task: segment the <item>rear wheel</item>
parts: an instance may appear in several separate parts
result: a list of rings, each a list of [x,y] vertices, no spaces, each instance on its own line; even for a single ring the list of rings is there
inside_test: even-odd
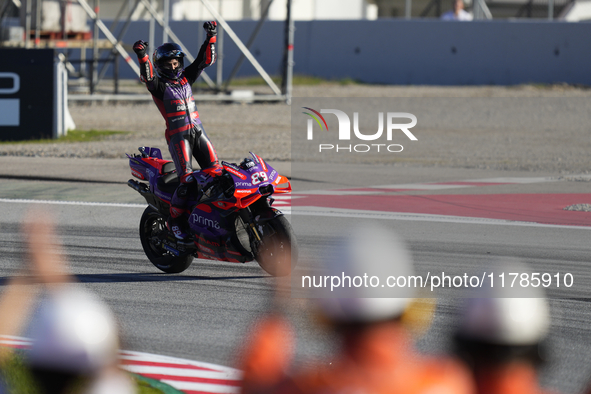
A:
[[[272,218],[257,227],[262,238],[262,242],[255,241],[253,247],[255,253],[255,257],[258,263],[265,271],[274,276],[284,276],[289,275],[297,263],[298,255],[298,245],[292,228],[288,220],[283,215]]]
[[[177,256],[165,249],[162,240],[166,235],[168,231],[165,224],[165,220],[157,211],[150,207],[147,207],[142,216],[140,222],[140,226],[139,230],[141,243],[145,253],[151,263],[159,269],[167,273],[178,273],[182,272],[188,268],[192,262],[193,256],[189,255],[183,256]]]

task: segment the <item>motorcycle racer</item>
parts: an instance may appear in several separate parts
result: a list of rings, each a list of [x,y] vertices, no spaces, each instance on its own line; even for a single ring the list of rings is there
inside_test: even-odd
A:
[[[205,23],[206,38],[195,61],[185,68],[183,59],[186,55],[177,43],[164,43],[153,52],[152,63],[147,54],[148,43],[141,40],[134,43],[133,50],[137,54],[141,72],[141,77],[166,123],[165,137],[181,183],[173,194],[171,202],[170,215],[167,221],[167,227],[181,240],[188,238],[186,227],[186,204],[189,193],[198,187],[192,175],[192,155],[196,160],[199,166],[212,176],[222,174],[216,151],[205,132],[196,107],[191,86],[197,79],[205,68],[213,64],[216,59],[215,47],[217,31],[217,22],[211,21]]]

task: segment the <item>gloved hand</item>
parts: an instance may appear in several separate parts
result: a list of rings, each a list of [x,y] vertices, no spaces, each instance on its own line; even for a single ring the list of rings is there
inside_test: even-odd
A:
[[[213,37],[217,35],[217,22],[215,21],[208,21],[210,22],[205,22],[203,26],[204,30],[205,30],[208,37]]]
[[[136,53],[139,58],[143,58],[146,54],[146,52],[148,47],[148,43],[143,41],[144,40],[139,40],[134,43],[133,48],[134,52]]]

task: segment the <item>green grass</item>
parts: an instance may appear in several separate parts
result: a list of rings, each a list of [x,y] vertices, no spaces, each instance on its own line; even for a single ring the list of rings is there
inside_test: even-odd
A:
[[[140,380],[135,379],[136,383],[138,387],[138,393],[145,394],[162,394],[162,391],[159,390],[153,387],[147,382]]]
[[[68,132],[66,136],[61,137],[58,141],[63,142],[84,142],[101,140],[110,135],[126,134],[127,133],[122,131],[102,130],[73,130]]]
[[[36,394],[38,390],[34,385],[30,374],[24,364],[22,356],[14,355],[5,362],[2,366],[2,373],[6,386],[10,393],[19,394]]]
[[[163,394],[164,392],[154,386],[154,382],[151,382],[132,376],[135,383],[136,383],[137,387],[137,393],[140,394]]]
[[[43,143],[61,143],[82,142],[97,141],[105,139],[108,136],[120,134],[125,134],[128,132],[107,130],[72,130],[67,132],[67,136],[63,136],[58,139],[36,139],[17,141],[0,141],[0,144],[4,144]]]
[[[296,86],[315,86],[323,84],[349,85],[354,84],[359,84],[362,83],[351,78],[347,78],[335,80],[330,80],[312,76],[302,75],[294,75],[292,83]],[[259,76],[255,76],[253,77],[245,77],[235,78],[231,81],[230,86],[253,86],[266,85],[265,80]],[[282,81],[282,77],[278,76],[271,76],[271,78],[278,86]],[[198,87],[205,88],[208,86],[203,82],[198,82]]]

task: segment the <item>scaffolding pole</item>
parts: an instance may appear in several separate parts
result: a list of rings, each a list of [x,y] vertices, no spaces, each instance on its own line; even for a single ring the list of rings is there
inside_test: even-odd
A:
[[[217,61],[216,86],[220,91],[222,87],[223,77],[223,60],[224,56],[223,52],[224,46],[224,29],[220,26],[218,26],[218,30],[216,42],[217,48]],[[222,4],[223,0],[219,0],[220,15],[221,15],[223,3]]]
[[[117,38],[117,42],[121,43],[121,40],[127,31],[131,22],[131,16],[137,8],[140,0],[135,0],[135,2],[124,25],[119,34]],[[101,69],[96,83],[98,84],[104,77],[107,70],[108,64],[115,59],[117,55],[117,51],[113,48],[109,53],[107,61],[103,65]],[[123,4],[130,4],[128,2]]]
[[[148,42],[154,47],[156,47],[155,36],[155,20],[154,16],[150,13],[149,28],[149,40]],[[151,4],[154,8],[156,5],[156,0],[151,0]]]
[[[282,95],[281,91],[251,53],[245,46],[240,39],[228,24],[211,4],[208,0],[200,0],[223,28],[228,35],[251,63],[263,78],[265,81],[277,96],[281,96]]]
[[[106,37],[117,50],[131,68],[135,72],[138,77],[140,76],[140,70],[138,64],[137,66],[128,53],[118,41],[100,19],[98,19],[98,15],[94,12],[87,2],[86,0],[77,0],[78,2],[86,12],[90,18],[96,20],[97,27],[101,30]]]
[[[271,4],[272,4],[273,0],[267,1],[267,3],[258,23],[255,28],[248,41],[245,47],[249,50],[259,33],[268,15]],[[223,89],[226,90],[228,89],[229,85],[238,72],[246,56],[242,53],[225,83]]]
[[[26,48],[30,48],[31,23],[32,11],[32,2],[31,0],[27,0],[26,2],[25,9],[25,46]]]
[[[170,4],[169,0],[163,0],[163,26],[169,26],[169,22]],[[162,42],[164,43],[168,42],[168,33],[167,29],[163,29],[163,40]]]
[[[287,1],[287,16],[286,20],[283,77],[280,89],[251,53],[249,49],[261,28],[270,6],[272,0],[268,4],[246,47],[218,11],[212,6],[209,0],[201,0],[202,5],[208,10],[219,23],[220,29],[232,39],[242,54],[224,88],[226,88],[246,57],[272,90],[274,94],[244,98],[230,95],[200,96],[199,99],[206,100],[225,101],[225,100],[250,102],[255,101],[280,101],[284,100],[289,104],[291,100],[292,91],[294,26],[291,9],[291,0]],[[169,26],[166,20],[158,14],[154,5],[156,0],[136,0],[132,11],[128,16],[123,28],[116,38],[101,20],[98,13],[99,0],[93,0],[95,8],[90,7],[88,0],[77,0],[81,7],[93,21],[95,33],[93,41],[97,39],[100,31],[113,47],[106,61],[110,62],[119,58],[112,56],[118,53],[139,78],[140,74],[139,67],[122,45],[121,40],[129,25],[134,11],[141,5],[150,13],[151,19],[159,24],[170,39],[178,44],[187,55],[187,59],[193,63],[195,59]],[[88,97],[73,95],[69,99],[76,100],[143,100],[149,98],[142,95],[128,95],[124,97],[116,95],[99,95],[95,94]],[[95,88],[104,75],[105,65],[97,76],[99,57],[96,51],[98,45],[94,41],[93,50],[93,74],[91,84],[91,91],[95,93]],[[205,81],[211,88],[216,88],[216,84],[204,72],[202,75]],[[112,29],[118,22],[123,10],[124,4],[117,17],[118,21],[113,24]],[[222,88],[222,81],[218,80],[217,88]],[[218,52],[223,51],[218,46]],[[11,0],[16,3],[20,0]],[[115,70],[116,75],[120,70]],[[131,0],[127,4],[132,5]]]
[[[285,23],[285,37],[284,74],[282,82],[282,91],[285,97],[287,105],[291,104],[293,75],[293,66],[294,62],[293,60],[294,36],[295,28],[292,13],[292,0],[287,0],[287,15]]]
[[[98,83],[98,61],[99,56],[98,43],[99,29],[98,25],[100,5],[99,0],[94,0],[94,8],[95,16],[93,26],[93,47],[92,51],[93,53],[92,68],[90,86],[90,93],[91,95],[95,93],[95,89]]]
[[[40,44],[41,19],[41,13],[42,1],[38,0],[35,0],[35,27],[36,25],[35,34],[35,48],[39,48]]]
[[[184,45],[176,35],[170,28],[169,26],[165,24],[163,19],[157,13],[155,9],[152,5],[148,0],[141,0],[142,3],[155,20],[157,21],[172,39],[173,41],[177,43],[186,54],[189,61],[193,62],[195,59]],[[210,88],[215,88],[215,85],[209,76],[204,72],[201,75]]]

